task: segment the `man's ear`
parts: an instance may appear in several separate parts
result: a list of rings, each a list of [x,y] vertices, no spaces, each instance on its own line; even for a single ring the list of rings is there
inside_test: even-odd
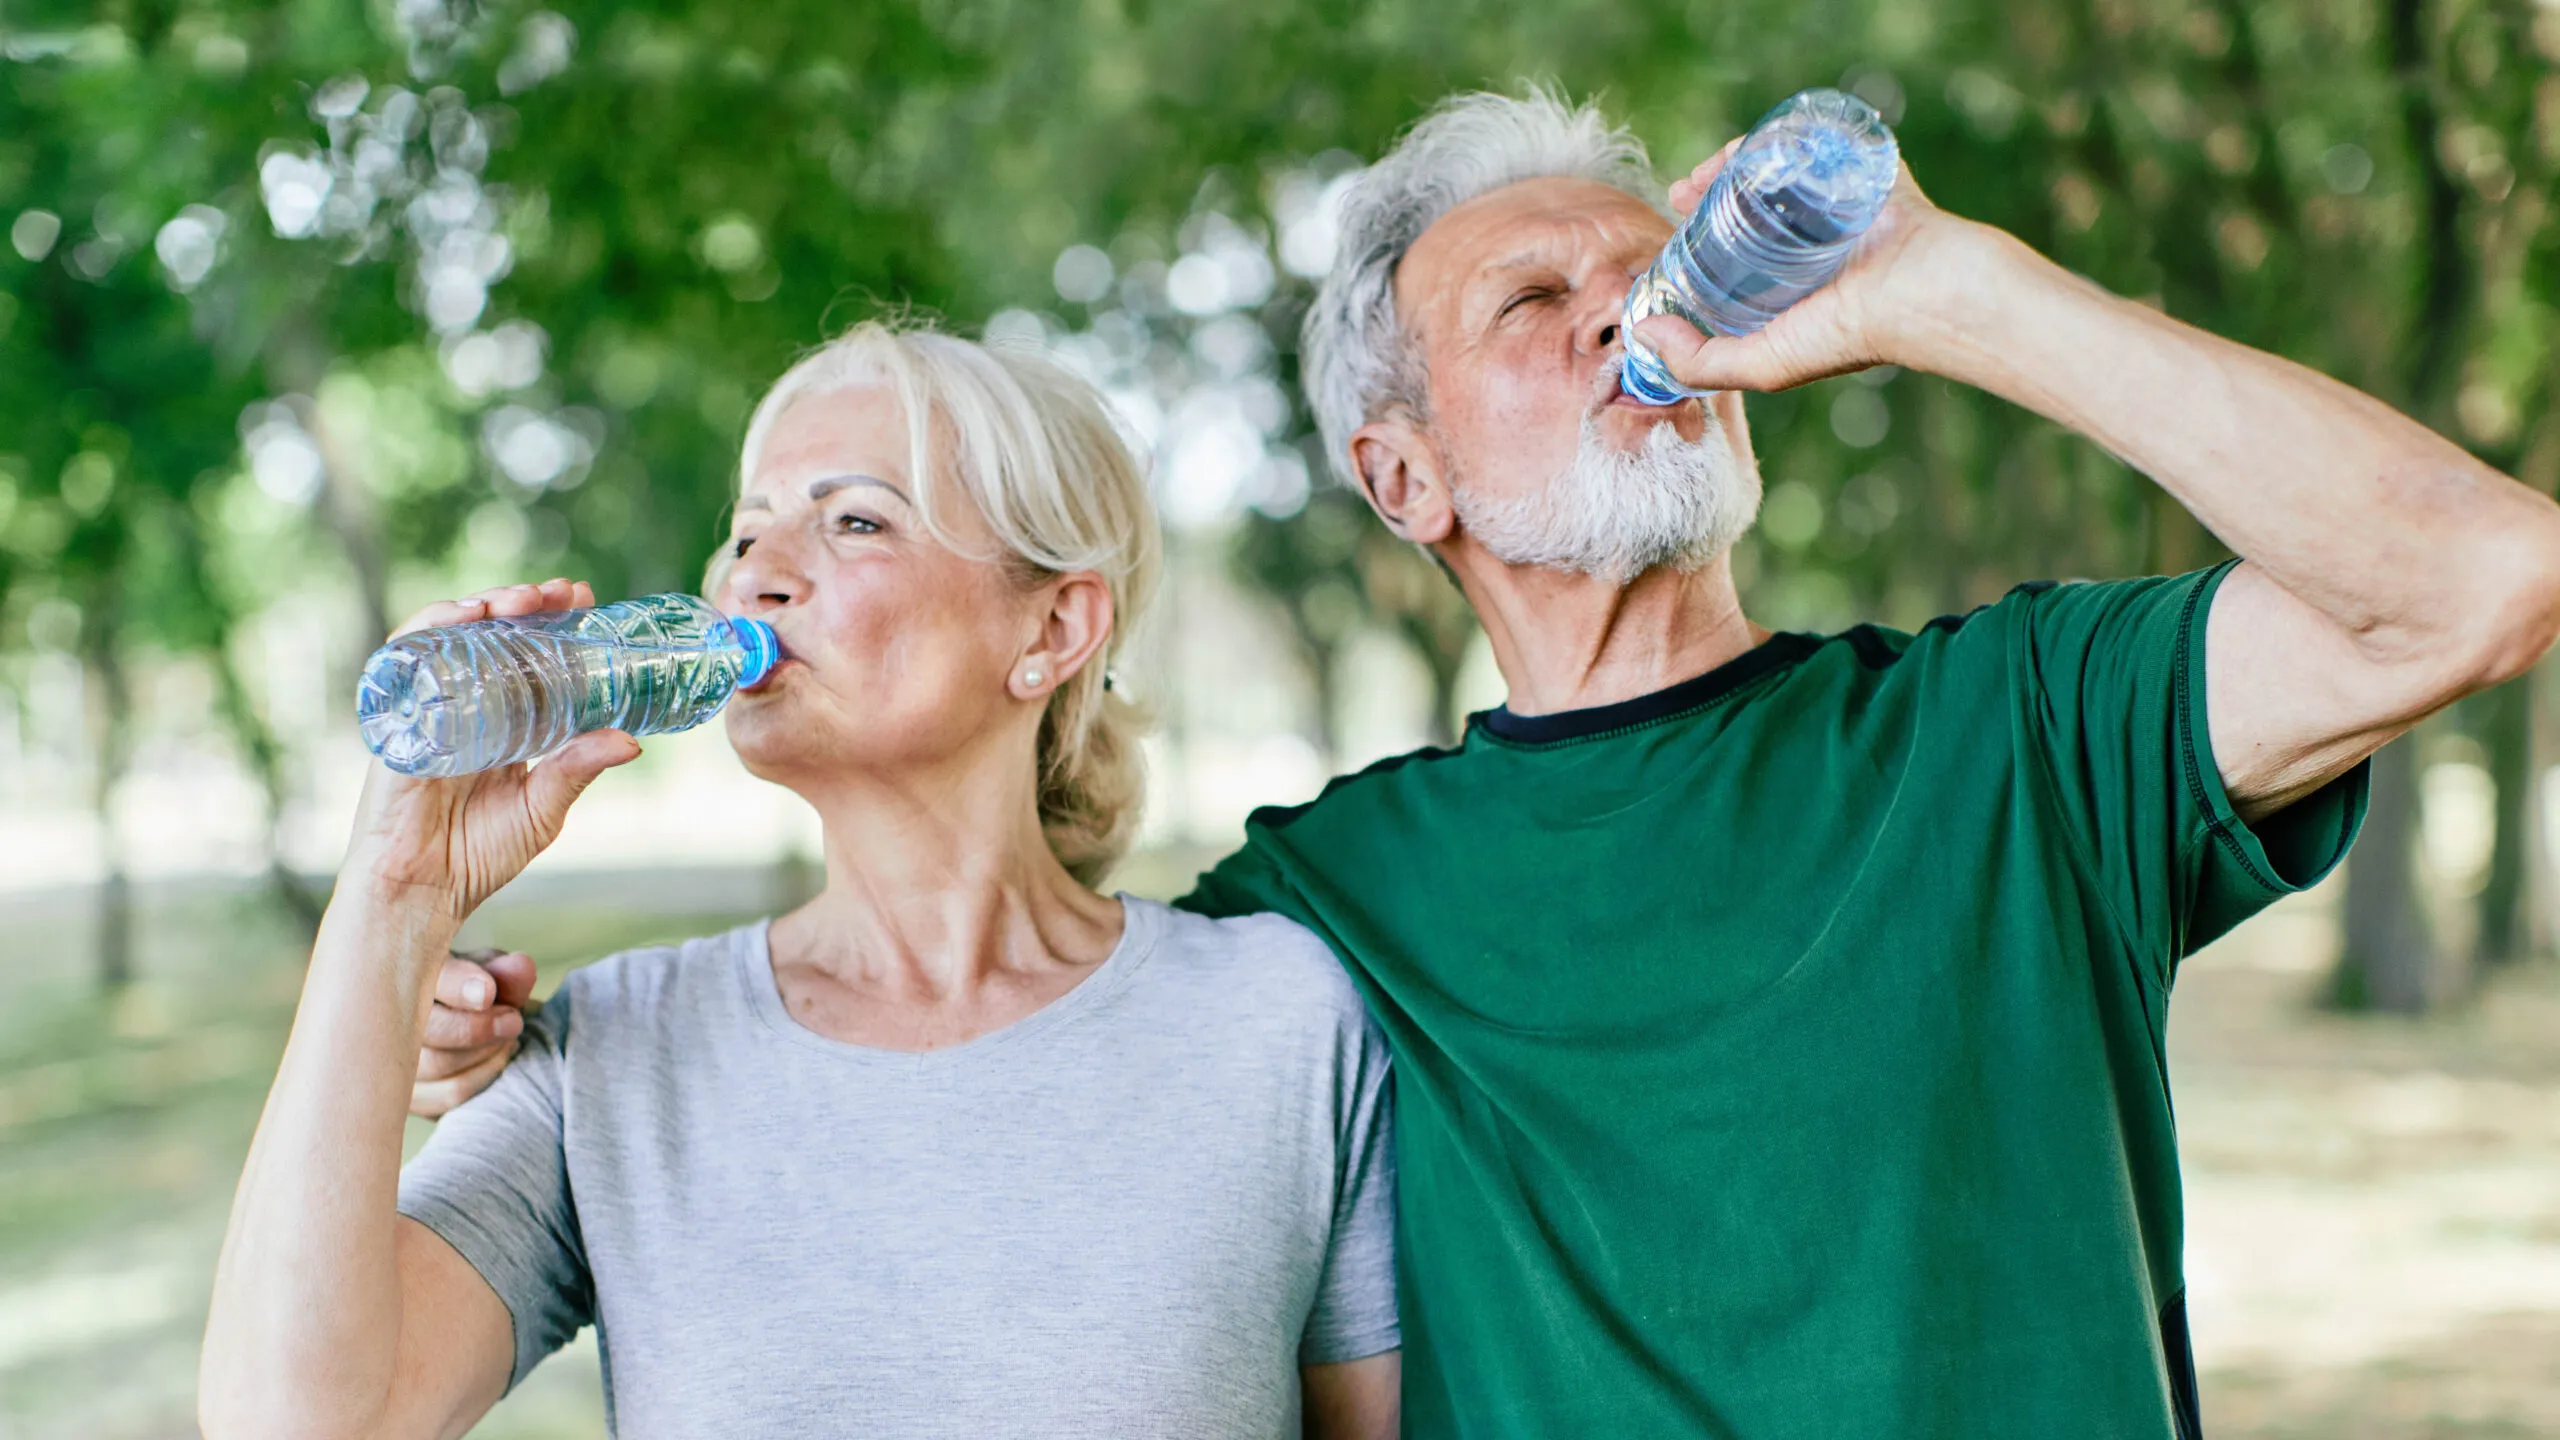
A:
[[[1395,411],[1356,430],[1347,442],[1353,471],[1371,508],[1397,537],[1424,546],[1436,545],[1455,533],[1455,515],[1435,448],[1404,411]]]

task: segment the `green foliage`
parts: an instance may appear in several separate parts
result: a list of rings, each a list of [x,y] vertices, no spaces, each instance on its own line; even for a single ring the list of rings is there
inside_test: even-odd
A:
[[[1406,0],[1237,7],[1203,0],[529,7],[521,3],[260,7],[216,1],[0,21],[0,212],[23,242],[0,252],[0,402],[21,419],[0,442],[0,573],[10,645],[38,598],[117,603],[133,638],[198,649],[309,565],[334,565],[386,616],[451,582],[573,570],[613,594],[688,584],[721,526],[746,406],[799,349],[880,306],[914,306],[974,322],[1012,305],[1044,313],[1050,335],[1136,334],[1113,373],[1161,391],[1200,379],[1199,315],[1166,303],[1161,266],[1198,247],[1209,216],[1260,246],[1278,232],[1290,177],[1331,176],[1450,90],[1540,74],[1609,99],[1672,170],[1705,153],[1782,94],[1811,83],[1848,83],[1889,111],[1920,179],[1945,206],[2006,227],[2110,287],[2399,400],[2548,487],[2560,461],[2548,397],[2558,227],[2546,223],[2560,106],[2549,72],[2560,29],[2526,0],[2132,0],[1576,5]],[[1755,613],[1787,626],[1879,613],[1903,623],[1981,600],[2020,575],[2114,573],[2203,562],[2214,543],[2119,465],[2028,415],[1927,377],[1867,375],[1754,402],[1772,521],[1744,557]],[[1290,609],[1313,662],[1352,623],[1400,628],[1452,676],[1468,630],[1419,556],[1332,534],[1347,500],[1319,486],[1306,516],[1211,525]],[[1256,371],[1286,384],[1307,282],[1287,273],[1252,310],[1269,343]],[[1062,301],[1051,264],[1077,243],[1106,250],[1120,280],[1107,297]],[[1304,442],[1309,425],[1284,388],[1270,453]]]

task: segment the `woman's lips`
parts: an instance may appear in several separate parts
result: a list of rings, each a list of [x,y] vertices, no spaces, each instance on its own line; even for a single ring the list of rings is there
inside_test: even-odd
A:
[[[806,664],[785,652],[753,685],[740,687],[739,694],[755,694],[769,689],[788,667]]]

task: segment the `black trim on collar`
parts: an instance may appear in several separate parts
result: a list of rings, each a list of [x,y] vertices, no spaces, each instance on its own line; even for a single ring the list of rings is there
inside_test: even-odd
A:
[[[1823,644],[1823,637],[1782,631],[1752,649],[1704,673],[1653,692],[1611,704],[1542,715],[1519,716],[1504,706],[1477,713],[1471,720],[1499,739],[1518,743],[1541,744],[1583,738],[1628,728],[1700,708],[1778,669],[1801,660]]]

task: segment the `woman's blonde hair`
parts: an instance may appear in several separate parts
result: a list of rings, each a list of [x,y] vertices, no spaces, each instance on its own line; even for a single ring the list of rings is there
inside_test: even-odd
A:
[[[1140,462],[1094,388],[1056,363],[1027,350],[983,346],[913,321],[866,321],[802,358],[769,389],[752,416],[742,447],[741,482],[753,475],[772,427],[792,402],[813,396],[879,384],[894,393],[906,418],[916,512],[927,533],[968,555],[943,519],[950,485],[982,516],[1001,551],[972,558],[1011,561],[1027,580],[1076,571],[1093,571],[1105,581],[1113,602],[1115,626],[1102,651],[1051,694],[1038,738],[1039,816],[1052,851],[1077,880],[1096,885],[1129,847],[1143,804],[1142,715],[1113,682],[1111,669],[1144,616],[1160,578],[1161,540]],[[706,575],[705,591],[716,596],[726,579],[728,547],[722,546]]]

